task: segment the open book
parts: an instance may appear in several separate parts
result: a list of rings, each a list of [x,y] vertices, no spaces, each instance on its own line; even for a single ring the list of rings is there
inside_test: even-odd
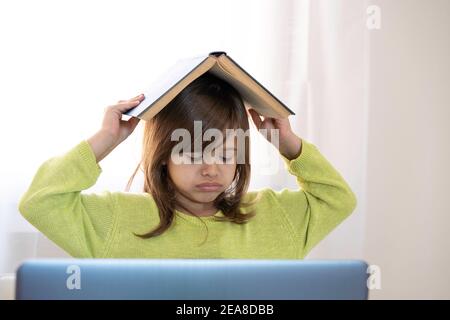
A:
[[[241,95],[244,101],[246,108],[253,108],[261,115],[276,118],[284,118],[296,114],[264,87],[233,60],[224,52],[216,51],[208,54],[179,60],[151,86],[148,92],[144,93],[145,99],[137,106],[123,114],[145,120],[149,120],[153,117],[160,111],[179,93],[192,82],[206,72],[211,73],[231,84]]]

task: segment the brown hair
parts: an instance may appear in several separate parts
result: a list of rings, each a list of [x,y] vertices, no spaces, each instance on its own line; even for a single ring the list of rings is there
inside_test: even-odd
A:
[[[189,131],[193,141],[194,133],[194,121],[202,121],[202,135],[208,128],[215,128],[224,131],[228,129],[241,129],[245,132],[250,128],[244,103],[241,96],[233,86],[221,79],[207,72],[195,80],[184,89],[163,109],[149,121],[145,121],[142,154],[141,160],[127,184],[126,190],[127,192],[139,168],[144,172],[144,192],[151,194],[159,210],[160,223],[154,230],[142,235],[134,234],[144,239],[160,235],[170,227],[174,218],[174,212],[176,205],[182,207],[175,199],[175,187],[168,173],[166,164],[177,141],[171,141],[171,133],[178,128],[183,128]],[[251,170],[249,154],[250,150],[250,137],[246,135],[244,141],[245,163],[237,163],[235,176],[230,188],[221,193],[214,201],[214,206],[223,212],[224,217],[213,216],[215,220],[240,224],[245,223],[257,213],[253,210],[245,214],[240,212],[240,208],[253,205],[258,199],[245,203],[241,200],[249,187]],[[203,149],[209,143],[202,142]]]

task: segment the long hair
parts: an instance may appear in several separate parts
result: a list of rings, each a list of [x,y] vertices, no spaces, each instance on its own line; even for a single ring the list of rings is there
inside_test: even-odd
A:
[[[168,173],[166,164],[177,141],[171,141],[171,134],[175,129],[184,128],[194,137],[194,121],[202,121],[202,134],[210,128],[222,130],[229,129],[243,129],[246,133],[249,128],[248,116],[241,96],[233,86],[212,74],[206,72],[186,87],[164,108],[150,120],[145,122],[141,160],[126,186],[127,192],[139,168],[143,171],[144,177],[143,192],[151,194],[159,210],[160,221],[157,227],[145,234],[135,235],[144,239],[160,235],[168,229],[173,222],[176,206],[182,206],[176,201],[175,194],[176,188]],[[245,163],[237,163],[234,179],[229,188],[218,195],[214,202],[214,206],[223,212],[224,217],[213,216],[215,220],[240,224],[245,223],[257,213],[253,210],[243,214],[240,209],[254,204],[258,199],[245,203],[241,200],[246,193],[250,182],[251,169],[250,160],[250,137],[245,135],[244,143],[245,157]],[[205,148],[205,141],[201,145]]]

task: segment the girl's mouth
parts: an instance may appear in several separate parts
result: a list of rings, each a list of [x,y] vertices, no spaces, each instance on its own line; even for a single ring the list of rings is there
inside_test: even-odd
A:
[[[202,191],[208,192],[217,191],[223,186],[217,183],[201,183],[203,184],[196,185],[196,188]]]

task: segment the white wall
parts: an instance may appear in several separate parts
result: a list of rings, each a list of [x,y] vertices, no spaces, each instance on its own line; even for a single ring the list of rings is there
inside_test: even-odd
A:
[[[418,0],[370,1],[381,8],[381,29],[370,31],[370,86],[367,179],[367,197],[365,254],[366,260],[381,267],[382,290],[371,291],[371,297],[389,299],[393,298],[410,299],[431,298],[450,299],[450,237],[448,231],[450,227],[450,204],[449,200],[450,128],[448,122],[450,118],[450,0],[422,1]]]
[[[305,107],[301,111],[302,126],[307,128],[307,135],[344,178],[355,193],[358,200],[357,207],[350,217],[341,224],[314,248],[308,256],[308,259],[360,259],[363,253],[365,216],[364,187],[365,155],[367,124],[365,120],[367,116],[367,96],[370,89],[366,80],[369,71],[367,67],[367,30],[365,26],[366,12],[366,4],[359,0],[334,1],[324,0],[311,0],[309,4],[307,82]]]

